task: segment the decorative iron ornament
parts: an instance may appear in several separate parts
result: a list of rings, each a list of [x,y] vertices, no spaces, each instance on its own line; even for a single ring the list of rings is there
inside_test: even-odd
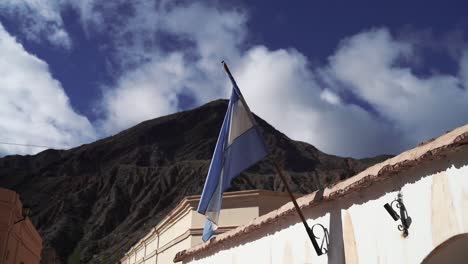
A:
[[[313,241],[313,245],[316,252],[318,256],[322,255],[323,254],[327,254],[328,250],[329,242],[329,233],[327,228],[326,228],[322,225],[318,223],[312,226],[311,231],[314,239]],[[323,237],[321,240],[320,247],[318,246],[317,239],[320,239],[320,236],[317,236],[314,231],[314,229],[317,227],[321,228],[323,233]],[[326,247],[324,247],[324,244],[326,244]]]
[[[403,237],[407,237],[409,233],[408,230],[411,224],[411,217],[408,216],[408,213],[405,206],[403,202],[403,196],[401,192],[399,192],[396,199],[391,202],[390,204],[386,203],[384,207],[393,219],[396,221],[401,218],[401,224],[398,225],[398,230],[402,231],[403,233]],[[399,213],[399,214],[392,208],[395,207]]]

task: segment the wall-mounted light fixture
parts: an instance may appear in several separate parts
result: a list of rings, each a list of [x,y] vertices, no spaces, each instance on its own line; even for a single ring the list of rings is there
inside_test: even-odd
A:
[[[411,217],[409,217],[405,206],[403,202],[403,196],[401,192],[399,192],[396,199],[391,202],[390,204],[388,203],[385,204],[384,207],[393,219],[395,221],[396,221],[401,218],[401,223],[402,224],[398,225],[398,229],[403,232],[404,237],[408,236],[408,231],[409,227],[411,224]],[[398,212],[399,209],[399,215],[393,208],[394,205]]]
[[[327,228],[326,228],[322,225],[317,223],[312,226],[312,228],[308,228],[307,231],[312,242],[314,248],[318,256],[325,254],[328,252],[329,238],[328,239],[329,234]],[[322,230],[323,236],[321,240],[320,247],[318,241],[317,243],[317,239],[320,239],[320,236],[316,236],[314,232],[314,228],[318,227]],[[323,246],[326,244],[326,247]]]

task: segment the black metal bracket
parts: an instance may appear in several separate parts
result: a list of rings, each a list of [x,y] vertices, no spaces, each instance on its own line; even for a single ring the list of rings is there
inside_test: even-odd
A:
[[[409,233],[408,230],[411,224],[411,217],[408,216],[408,213],[405,206],[403,202],[403,195],[399,192],[396,199],[391,202],[390,204],[386,203],[384,207],[394,220],[395,221],[396,221],[401,218],[401,224],[398,225],[398,230],[402,231],[403,233],[403,237],[407,237]],[[393,209],[394,206],[396,209],[396,211]],[[399,211],[399,214],[396,212]]]
[[[329,240],[329,233],[327,228],[326,228],[322,225],[317,223],[312,226],[312,228],[308,229],[309,237],[310,237],[313,244],[313,246],[318,256],[325,254],[328,252]],[[318,227],[322,229],[323,234],[323,238],[321,238],[321,242],[319,247],[317,240],[318,239],[320,239],[320,236],[316,236],[314,232],[314,228]],[[326,244],[326,247],[323,246]]]

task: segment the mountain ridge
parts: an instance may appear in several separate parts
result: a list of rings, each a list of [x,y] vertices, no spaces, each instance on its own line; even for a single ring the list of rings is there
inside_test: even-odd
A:
[[[62,260],[79,256],[81,263],[98,263],[117,260],[170,210],[186,196],[201,193],[212,154],[227,106],[227,100],[217,100],[194,109],[146,121],[107,138],[67,150],[46,150],[35,155],[14,155],[0,158],[0,185],[19,192],[23,202],[31,206],[33,212],[32,219],[44,239],[45,245],[56,249]],[[349,177],[371,165],[389,157],[385,156],[359,160],[326,154],[308,143],[292,140],[255,115],[256,120],[263,131],[266,143],[272,153],[290,177],[291,187],[294,192],[307,193]],[[234,180],[229,190],[263,189],[277,191],[283,191],[282,184],[268,160],[263,160],[250,168]]]

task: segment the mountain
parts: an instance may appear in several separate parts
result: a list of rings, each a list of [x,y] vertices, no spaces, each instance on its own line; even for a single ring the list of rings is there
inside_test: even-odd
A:
[[[187,195],[200,194],[204,183],[212,154],[227,106],[227,100],[218,100],[195,109],[143,122],[116,135],[68,150],[46,150],[36,155],[20,156],[7,156],[0,159],[0,186],[12,189],[20,193],[22,201],[30,206],[33,212],[32,219],[44,239],[45,246],[54,247],[63,260],[80,258],[82,263],[99,263],[116,260],[163,218],[165,214]],[[294,192],[307,193],[351,176],[371,165],[386,158],[385,156],[362,160],[343,158],[323,153],[310,144],[291,140],[261,119],[256,117],[264,132],[266,141],[273,154],[290,176],[291,186]],[[265,160],[257,164],[235,179],[230,190],[263,189],[280,191],[284,188],[269,162]]]

